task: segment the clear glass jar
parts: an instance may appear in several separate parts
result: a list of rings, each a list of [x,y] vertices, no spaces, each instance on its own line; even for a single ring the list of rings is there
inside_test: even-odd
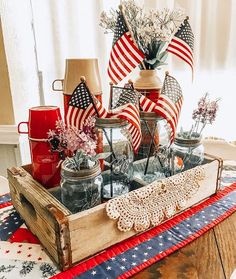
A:
[[[103,186],[102,195],[104,199],[109,199],[129,192],[130,188],[130,182],[133,178],[133,162],[134,158],[132,146],[130,142],[126,136],[125,130],[128,124],[127,121],[119,119],[99,119],[99,117],[96,121],[96,127],[103,135],[103,152],[111,152],[111,155],[107,159],[101,160],[101,164],[104,170],[102,174],[103,178]]]
[[[135,158],[136,160],[134,166],[135,173],[134,176],[143,180],[148,183],[150,183],[155,180],[162,179],[166,177],[166,172],[168,168],[168,161],[170,141],[170,130],[168,127],[167,121],[163,118],[159,116],[155,113],[149,113],[141,112],[140,115],[141,121],[142,137],[142,141],[140,146],[139,151]]]
[[[101,194],[102,184],[103,178],[102,180],[100,165],[97,161],[94,166],[89,169],[82,169],[78,171],[73,170],[67,167],[67,159],[62,163],[61,170],[61,199],[63,204],[73,213],[79,212],[93,207],[101,203]]]
[[[197,138],[187,139],[176,137],[171,147],[172,153],[172,173],[175,174],[197,166],[201,164],[203,162],[204,158],[204,147],[202,143],[201,142],[201,138]]]

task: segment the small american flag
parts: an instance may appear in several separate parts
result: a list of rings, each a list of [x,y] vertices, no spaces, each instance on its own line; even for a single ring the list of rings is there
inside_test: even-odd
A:
[[[189,64],[193,71],[194,58],[193,60],[194,42],[194,35],[192,31],[191,27],[187,19],[185,19],[184,22],[174,36],[169,44],[167,48],[167,50],[177,56],[183,60],[188,64]]]
[[[144,55],[137,47],[132,39],[131,35],[125,22],[124,17],[120,10],[117,17],[117,21],[114,36],[112,49],[110,55],[108,70],[108,74],[112,82],[115,84],[119,83],[122,80],[144,59]]]
[[[139,112],[139,108],[138,97],[133,89],[117,87],[113,86],[112,89],[112,94],[113,100],[114,102],[112,103],[113,113],[115,113],[115,117],[127,120],[129,124],[126,128],[127,135],[132,144],[134,152],[137,153],[141,142],[141,130]]]
[[[73,126],[79,129],[82,129],[85,121],[88,117],[91,117],[96,115],[101,118],[105,118],[107,116],[107,112],[105,109],[97,99],[92,97],[85,83],[86,82],[82,82],[74,89],[73,93],[69,102],[69,108],[66,117],[66,122],[67,126]]]
[[[183,99],[182,91],[180,86],[176,79],[168,74],[165,78],[161,93],[157,103],[155,103],[146,97],[142,95],[140,98],[140,106],[144,112],[154,112],[159,115],[166,119],[169,126],[171,130],[171,143],[174,139],[175,133],[178,122],[179,115],[181,110]]]
[[[111,108],[114,109],[127,104],[130,103],[135,104],[133,105],[138,105],[138,97],[136,93],[134,92],[133,88],[130,88],[126,87],[126,88],[114,86],[112,88],[112,101]]]

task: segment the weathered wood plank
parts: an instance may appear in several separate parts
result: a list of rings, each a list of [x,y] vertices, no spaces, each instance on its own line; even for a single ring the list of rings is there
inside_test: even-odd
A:
[[[20,188],[22,192],[23,190],[25,195],[29,195],[36,201],[39,206],[40,207],[44,207],[48,205],[48,204],[52,204],[56,206],[61,211],[66,215],[67,215],[71,214],[69,210],[50,194],[48,190],[43,187],[40,183],[33,179],[33,178],[28,172],[23,169],[25,168],[18,167],[17,170],[25,172],[25,176],[16,175],[16,176],[13,175],[10,169],[8,169],[8,178],[9,182],[11,182],[13,186],[17,185],[17,188]]]
[[[131,278],[138,279],[181,279],[208,279],[212,278],[217,279],[224,279],[224,275],[219,256],[213,232],[212,230],[202,236],[176,252],[160,261],[154,264],[148,268],[134,276]]]
[[[215,233],[220,253],[225,272],[226,278],[230,278],[231,275],[236,268],[236,213],[235,213],[216,226],[214,228]]]
[[[51,226],[46,220],[36,213],[29,214],[29,212],[23,207],[21,202],[18,198],[16,193],[11,190],[12,188],[12,184],[10,183],[9,185],[10,187],[13,204],[15,208],[19,213],[23,219],[24,219],[27,226],[28,226],[32,233],[36,235],[52,257],[57,263],[58,261],[58,257],[56,241],[55,226]]]

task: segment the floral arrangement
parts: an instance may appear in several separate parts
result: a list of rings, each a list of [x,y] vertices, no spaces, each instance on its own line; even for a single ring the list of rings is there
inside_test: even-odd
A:
[[[82,150],[88,156],[95,156],[96,154],[95,150],[97,143],[97,137],[95,131],[95,119],[90,117],[86,120],[82,130],[80,130],[73,126],[66,127],[65,123],[61,120],[56,121],[56,130],[48,130],[48,139],[51,146],[51,151],[58,151],[61,155],[63,159],[63,155],[70,155],[68,154],[74,155],[77,150]]]
[[[59,152],[61,159],[63,160],[67,157],[68,164],[66,165],[70,168],[76,170],[80,170],[80,168],[89,168],[92,162],[94,162],[102,156],[100,155],[96,155],[97,137],[95,131],[95,118],[88,117],[85,122],[82,130],[80,130],[75,127],[69,126],[68,128],[62,120],[58,120],[56,123],[56,130],[48,130],[48,140],[51,146],[51,152]]]
[[[207,92],[203,97],[202,96],[198,102],[198,106],[197,108],[193,110],[192,117],[194,121],[194,123],[191,128],[189,132],[184,132],[182,128],[179,134],[178,132],[178,137],[189,138],[197,138],[201,137],[202,132],[204,128],[205,128],[207,124],[211,124],[215,121],[217,112],[219,108],[218,104],[219,98],[215,100],[211,100],[209,99],[209,95]]]
[[[95,132],[95,117],[90,117],[85,120],[82,130],[80,130],[73,126],[66,126],[64,122],[61,120],[56,121],[56,130],[48,130],[48,141],[50,144],[52,152],[59,152],[61,159],[63,160],[67,157],[67,167],[74,170],[87,169],[94,166],[94,162],[100,159],[104,159],[110,156],[112,153],[104,153],[96,154],[97,140],[97,136]]]
[[[145,54],[144,65],[140,64],[140,67],[144,69],[153,69],[166,64],[168,53],[166,49],[170,41],[181,25],[186,17],[182,9],[177,9],[173,10],[165,9],[161,11],[155,10],[150,10],[149,12],[145,12],[143,7],[139,7],[134,0],[126,0],[122,2],[124,16],[127,22],[137,44],[140,50]],[[118,11],[113,9],[107,14],[106,12],[102,12],[100,20],[100,26],[106,30],[104,33],[115,32]]]

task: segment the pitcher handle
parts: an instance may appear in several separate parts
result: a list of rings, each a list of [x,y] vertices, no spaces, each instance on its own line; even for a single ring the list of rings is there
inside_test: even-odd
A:
[[[28,126],[29,122],[20,122],[18,125],[18,133],[21,134],[28,134],[29,133],[28,128]],[[21,131],[20,127],[22,127],[20,126],[24,124],[28,125],[27,126],[27,131]]]
[[[64,80],[62,79],[57,79],[53,81],[52,86],[52,90],[55,91],[63,91],[63,86]],[[61,88],[56,88],[56,86],[55,86],[57,82],[60,82],[61,86]]]

